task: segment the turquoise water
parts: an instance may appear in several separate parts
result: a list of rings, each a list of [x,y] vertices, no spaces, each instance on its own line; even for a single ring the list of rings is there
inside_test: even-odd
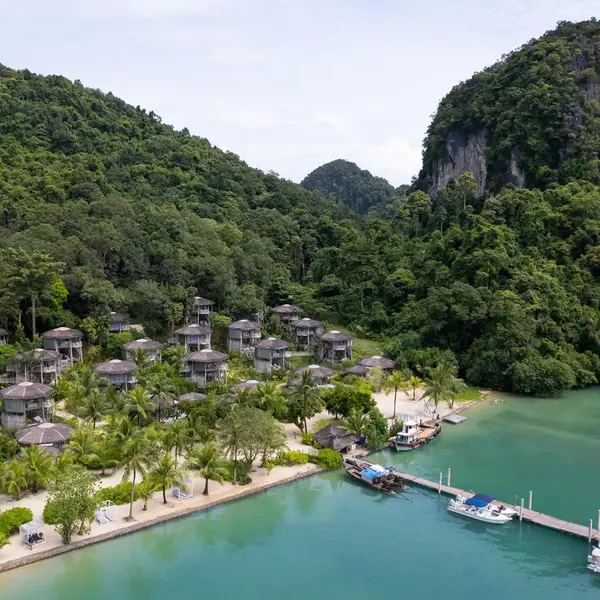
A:
[[[447,514],[445,498],[416,489],[394,497],[381,496],[336,472],[293,483],[196,515],[8,573],[0,576],[1,600],[139,600],[167,599],[172,597],[279,600],[389,598],[444,593],[444,600],[462,599],[468,594],[485,594],[486,600],[513,598],[542,599],[598,598],[600,579],[584,569],[588,547],[584,541],[518,522],[498,528]],[[479,490],[506,496],[532,484],[539,506],[580,521],[600,503],[600,486],[595,478],[588,452],[599,456],[592,426],[579,421],[595,411],[596,390],[570,394],[561,402],[510,400],[501,405],[479,408],[468,414],[468,424],[445,428],[440,438],[427,447],[409,454],[386,453],[384,462],[393,461],[430,476],[449,465],[455,469],[455,485],[475,485]],[[576,486],[595,497],[572,501],[573,489],[567,494],[558,489],[564,485]],[[539,413],[544,416],[533,423],[530,419]],[[555,429],[558,421],[565,433]],[[557,479],[556,469],[564,470]]]

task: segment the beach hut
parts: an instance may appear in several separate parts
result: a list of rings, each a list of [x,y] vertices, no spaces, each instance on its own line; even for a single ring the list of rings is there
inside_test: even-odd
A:
[[[22,446],[30,446],[35,445],[45,447],[49,447],[62,448],[71,438],[74,432],[74,427],[65,424],[57,423],[41,423],[36,425],[32,425],[21,430],[15,434],[16,441]]]
[[[261,382],[257,380],[251,379],[245,381],[241,381],[233,385],[230,389],[231,393],[244,389],[256,389]]]
[[[199,402],[208,398],[206,394],[195,392],[190,392],[181,395],[177,398],[176,402],[184,401],[187,402]]]
[[[130,322],[131,320],[128,314],[117,312],[110,312],[110,322],[109,331],[112,333],[120,333],[129,331],[131,329]]]
[[[363,378],[367,377],[370,371],[369,367],[358,364],[344,370],[342,373],[342,376],[355,376]]]
[[[213,311],[215,303],[211,300],[199,296],[195,297],[190,317],[190,324],[194,324],[199,325],[203,324],[208,325],[210,322],[210,317]]]
[[[7,429],[23,428],[28,421],[37,417],[45,421],[52,417],[54,405],[52,398],[54,391],[51,387],[41,383],[21,382],[0,390],[0,396],[2,400],[1,419],[2,426]]]
[[[8,344],[8,331],[5,329],[0,327],[0,346]]]
[[[295,343],[300,348],[314,348],[318,345],[318,341],[324,330],[323,325],[318,321],[306,317],[301,319],[295,320],[290,323],[291,328]]]
[[[83,357],[83,333],[78,330],[65,327],[60,327],[46,332],[42,334],[42,344],[44,349],[59,352],[61,356],[60,368],[71,366],[75,363],[81,361]]]
[[[260,373],[269,374],[274,370],[284,369],[289,368],[291,355],[290,348],[291,344],[287,341],[274,338],[268,338],[257,343],[255,350],[254,367]]]
[[[107,382],[108,385],[112,385],[116,387],[123,388],[126,392],[137,384],[137,378],[135,374],[139,368],[134,361],[115,359],[94,365],[94,371]]]
[[[143,351],[149,361],[155,363],[161,361],[161,352],[164,346],[159,342],[145,338],[142,338],[123,344],[122,348],[124,359],[130,361],[135,359],[136,352]]]
[[[317,385],[325,385],[329,383],[329,379],[336,373],[333,369],[324,366],[312,364],[314,365],[304,366],[306,367],[301,367],[295,370],[295,374],[300,378],[304,372],[311,372],[313,379]]]
[[[359,441],[359,437],[353,434],[349,434],[343,430],[338,425],[331,423],[323,429],[313,434],[313,440],[325,448],[329,448],[339,452],[346,452],[350,450],[353,445]]]
[[[332,364],[339,364],[347,360],[352,360],[352,337],[349,335],[336,330],[333,330],[324,334],[320,337],[318,349],[319,360]]]
[[[211,329],[204,325],[193,324],[181,328],[175,331],[177,343],[177,346],[185,348],[186,352],[196,352],[205,349],[210,349],[211,341]]]
[[[197,384],[200,389],[205,389],[208,384],[214,381],[226,382],[227,372],[227,367],[226,362],[229,357],[224,353],[208,349],[204,349],[199,351],[187,353],[182,360],[183,366],[180,371],[182,377]]]
[[[240,352],[248,355],[252,355],[257,344],[261,337],[261,326],[256,322],[244,319],[232,323],[228,326],[227,347],[229,352]]]
[[[272,312],[277,315],[282,323],[288,325],[292,322],[299,319],[302,313],[302,309],[297,306],[289,304],[285,304],[272,308]]]
[[[7,361],[6,370],[8,374],[16,383],[29,381],[35,383],[41,383],[49,385],[54,385],[60,376],[61,357],[60,352],[38,348],[18,355],[11,358]]]
[[[379,356],[373,356],[371,357],[363,358],[358,361],[357,364],[358,365],[369,368],[370,369],[375,368],[379,368],[387,374],[391,374],[393,371],[395,366],[395,362],[389,359]]]

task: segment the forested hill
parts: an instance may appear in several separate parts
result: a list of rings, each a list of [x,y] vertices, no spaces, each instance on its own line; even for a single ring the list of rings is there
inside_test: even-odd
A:
[[[518,187],[547,187],[552,184],[580,180],[599,182],[598,154],[600,150],[600,22],[591,20],[583,23],[561,23],[558,28],[525,45],[496,64],[458,85],[443,99],[427,133],[424,149],[424,163],[419,178],[420,187],[434,195],[465,171],[470,171],[477,181],[479,195],[496,191],[508,184]]]
[[[359,213],[364,214],[372,208],[390,202],[395,193],[394,187],[386,180],[380,177],[373,176],[369,171],[360,169],[356,164],[342,159],[338,159],[320,166],[305,177],[301,184],[306,189],[319,191],[337,203],[345,206]]]
[[[110,94],[92,90],[58,76],[45,77],[0,66],[0,247],[14,246],[44,252],[63,263],[63,279],[69,293],[64,314],[42,313],[44,328],[117,307],[142,313],[155,329],[165,327],[170,313],[199,291],[235,315],[248,315],[265,304],[287,299],[290,285],[303,279],[318,247],[340,244],[340,233],[331,224],[338,211],[334,203],[293,183],[249,167],[234,154],[223,152],[205,140],[162,124],[158,115],[130,106]],[[17,311],[5,293],[0,311],[3,323],[14,327]]]

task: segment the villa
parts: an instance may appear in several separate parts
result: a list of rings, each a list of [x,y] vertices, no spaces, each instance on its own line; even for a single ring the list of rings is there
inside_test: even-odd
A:
[[[105,380],[107,384],[124,389],[126,392],[137,384],[137,378],[135,374],[139,368],[135,362],[127,360],[114,359],[109,361],[95,365],[94,371]]]
[[[352,337],[349,335],[336,330],[333,330],[322,335],[319,341],[318,352],[319,359],[324,362],[332,364],[340,364],[347,360],[352,360]]]
[[[206,348],[201,350],[188,353],[182,358],[183,367],[179,370],[182,377],[197,384],[200,390],[204,390],[208,384],[214,381],[219,381],[226,384],[227,374],[227,368],[226,361],[230,358],[226,354]]]
[[[189,321],[191,324],[202,325],[200,324],[209,325],[210,323],[210,317],[213,311],[214,305],[215,303],[211,300],[198,296],[194,298],[194,302]]]
[[[318,321],[306,317],[301,319],[292,321],[290,324],[292,330],[292,334],[296,343],[299,348],[313,348],[317,347],[319,338],[322,334],[324,330],[323,325]]]
[[[2,345],[6,345],[8,342],[8,331],[5,329],[0,327],[0,346]]]
[[[52,399],[53,388],[40,383],[21,382],[0,390],[0,396],[2,400],[1,419],[2,427],[9,429],[16,429],[24,427],[28,421],[37,418],[45,421],[51,418],[53,414],[54,403]]]
[[[124,344],[122,345],[124,360],[134,361],[137,352],[143,352],[151,363],[161,362],[161,352],[164,346],[162,343],[145,338],[141,338]]]
[[[175,331],[177,346],[185,348],[186,352],[196,352],[205,349],[210,349],[211,341],[211,329],[204,325],[192,324]]]
[[[291,344],[286,341],[274,338],[269,338],[259,342],[255,348],[254,368],[260,373],[265,374],[269,374],[274,370],[284,369],[289,368],[291,355],[290,348]]]
[[[254,354],[255,347],[261,338],[261,328],[259,324],[255,322],[244,319],[232,323],[228,326],[227,345],[228,352],[239,352],[248,355]]]
[[[83,357],[83,333],[78,330],[65,327],[59,327],[42,334],[42,344],[44,349],[59,352],[61,356],[60,365],[61,369],[65,367],[71,366],[75,363],[81,361]]]
[[[55,384],[60,376],[61,366],[61,357],[60,352],[38,348],[18,355],[11,358],[7,361],[6,370],[10,378],[16,383],[29,381],[30,382],[51,385]]]
[[[365,367],[369,369],[376,368],[381,369],[385,373],[390,375],[393,371],[395,366],[395,362],[389,359],[379,356],[373,356],[371,357],[363,358],[358,361],[357,365]]]
[[[297,306],[288,304],[285,304],[272,308],[272,312],[278,316],[282,324],[289,325],[290,323],[299,319],[302,313],[302,309]]]
[[[112,333],[120,333],[129,331],[131,329],[130,322],[130,318],[127,314],[116,312],[110,312],[110,326],[109,331]]]

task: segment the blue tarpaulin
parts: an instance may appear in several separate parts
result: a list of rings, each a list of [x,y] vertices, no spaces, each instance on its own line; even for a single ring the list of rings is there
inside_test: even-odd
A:
[[[488,505],[494,501],[494,498],[486,495],[479,494],[475,494],[474,496],[466,501],[465,504],[477,507],[484,507]]]
[[[381,476],[381,473],[379,473],[369,468],[365,470],[361,473],[362,477],[369,479],[373,479]]]

